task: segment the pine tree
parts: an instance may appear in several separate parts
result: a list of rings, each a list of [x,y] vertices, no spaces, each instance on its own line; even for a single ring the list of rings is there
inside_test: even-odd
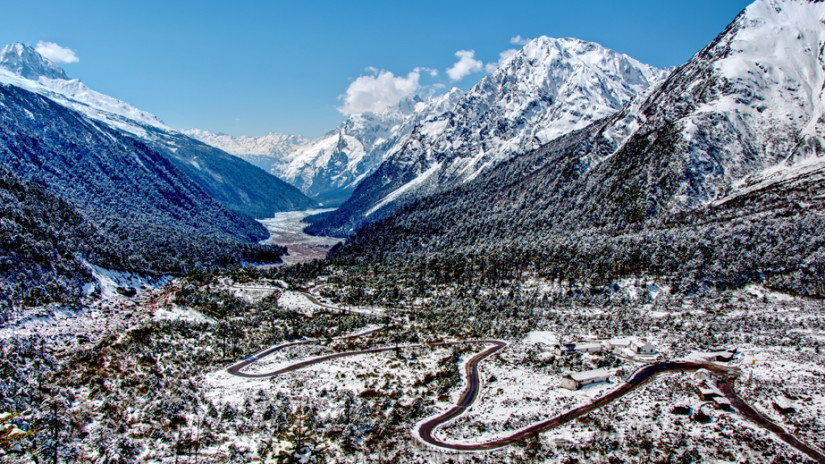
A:
[[[288,464],[298,463],[305,464],[326,462],[326,454],[327,446],[312,428],[312,416],[304,410],[303,406],[299,405],[298,410],[294,413],[288,412],[288,420],[278,436],[277,453],[270,458],[266,456],[261,456],[264,462],[270,462]]]

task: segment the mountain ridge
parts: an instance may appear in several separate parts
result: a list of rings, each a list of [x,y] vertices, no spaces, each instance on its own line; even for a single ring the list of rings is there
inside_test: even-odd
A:
[[[316,204],[292,186],[244,161],[217,149],[192,139],[168,126],[155,116],[126,103],[90,89],[77,79],[68,79],[62,71],[56,77],[53,70],[60,69],[30,47],[19,43],[5,46],[0,53],[0,83],[10,84],[44,96],[64,106],[126,134],[140,139],[165,156],[194,180],[202,188],[227,207],[246,215],[261,218],[271,217],[275,211],[315,208]],[[30,72],[31,79],[15,73],[18,69],[35,70],[46,70],[39,74]],[[13,57],[25,56],[25,64],[17,67]]]
[[[657,86],[637,96],[619,112],[508,161],[451,190],[416,200],[387,218],[365,227],[334,253],[334,259],[365,264],[374,259],[413,259],[421,254],[454,261],[465,255],[492,254],[506,262],[542,270],[555,278],[578,278],[596,284],[640,271],[670,276],[682,291],[693,292],[704,285],[725,288],[768,278],[800,294],[822,295],[822,236],[814,232],[825,225],[825,205],[822,201],[825,160],[820,151],[825,133],[819,125],[825,82],[823,47],[811,45],[825,43],[825,4],[792,1],[778,2],[761,0],[748,7],[709,44]],[[797,80],[801,69],[814,69],[803,82]],[[754,43],[752,36],[764,38],[755,48],[741,45]],[[777,45],[787,52],[777,56]]]
[[[545,142],[620,110],[630,98],[664,77],[667,72],[641,63],[629,57],[596,44],[575,39],[555,39],[539,36],[503,62],[495,72],[485,77],[458,100],[453,108],[433,118],[420,122],[412,132],[389,151],[385,163],[355,189],[351,198],[336,211],[309,219],[314,223],[307,229],[310,233],[347,236],[363,223],[381,219],[408,201],[467,182],[498,163],[535,148]]]
[[[53,196],[65,201],[97,231],[87,239],[109,241],[109,255],[118,259],[106,259],[95,263],[111,268],[137,271],[149,274],[186,272],[202,266],[237,262],[242,254],[254,259],[254,254],[260,252],[262,257],[279,248],[253,245],[269,235],[263,226],[251,218],[226,208],[202,189],[164,156],[139,139],[129,136],[43,96],[9,84],[0,84],[0,164],[23,182],[39,183]]]

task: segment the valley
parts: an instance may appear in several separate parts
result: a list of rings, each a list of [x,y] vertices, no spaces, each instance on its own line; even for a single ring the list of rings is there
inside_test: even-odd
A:
[[[287,254],[282,256],[283,264],[293,264],[310,262],[315,259],[323,259],[331,247],[343,241],[339,238],[307,235],[302,229],[310,224],[303,222],[304,218],[310,215],[331,211],[327,209],[316,209],[318,210],[296,211],[277,213],[274,218],[258,221],[270,232],[270,237],[260,243],[265,244],[274,244],[287,247]]]
[[[650,40],[655,28],[637,4],[607,14],[634,29],[614,31],[571,1],[540,17],[548,23],[570,7],[599,26],[616,50],[579,38],[511,35],[510,49],[470,48],[469,28],[443,38],[421,17],[405,12],[403,28],[378,34],[395,4],[384,4],[374,30],[362,26],[363,4],[324,5],[323,12],[358,13],[358,19],[323,28],[326,18],[283,3],[276,15],[263,1],[244,15],[244,25],[265,16],[267,24],[227,38],[211,5],[197,5],[175,31],[203,13],[212,43],[187,30],[187,41],[209,49],[209,59],[197,59],[194,49],[155,45],[140,66],[159,64],[178,71],[159,74],[129,98],[174,112],[154,95],[175,88],[168,99],[198,97],[189,113],[200,129],[176,129],[154,115],[69,77],[69,69],[100,84],[100,58],[51,42],[13,42],[0,49],[0,457],[2,463],[317,464],[825,463],[825,35],[825,1],[756,0],[738,13],[705,24],[720,3],[705,3],[696,17],[686,15],[681,3],[659,2],[669,21],[693,21],[681,34],[702,39],[676,59],[677,40]],[[403,72],[360,62],[407,27],[428,33],[387,51],[398,63],[425,41],[456,47],[439,66],[431,49]],[[299,66],[314,43],[308,39],[290,58],[271,63],[288,41],[266,42],[294,23],[321,38],[313,62]],[[512,21],[520,30],[544,4],[525,7],[464,5],[486,20]],[[662,45],[673,61],[648,64],[621,52],[637,33],[647,37],[638,52]],[[274,132],[262,122],[278,120],[290,128],[322,112],[309,106],[322,105],[336,117],[316,120],[311,136]],[[330,98],[327,79],[347,68],[347,87]],[[370,46],[348,42],[369,29]],[[120,74],[117,57],[108,56],[107,71]],[[129,88],[129,78],[99,88]],[[243,95],[262,106],[253,116]],[[268,99],[287,88],[283,103]]]

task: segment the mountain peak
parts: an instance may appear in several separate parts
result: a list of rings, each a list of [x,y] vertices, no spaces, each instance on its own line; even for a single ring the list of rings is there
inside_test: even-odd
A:
[[[36,80],[40,77],[69,80],[63,69],[47,59],[30,46],[20,43],[13,43],[3,47],[0,51],[0,67],[27,79]]]
[[[612,80],[621,80],[623,86],[627,86],[631,93],[637,93],[663,77],[670,72],[640,62],[625,54],[620,53],[594,42],[590,42],[575,38],[556,38],[541,36],[531,40],[508,60],[500,66],[497,72],[507,74],[518,72],[518,68],[542,68],[551,76],[557,73],[562,81],[570,78],[570,71],[577,75],[582,70],[591,77]]]
[[[433,99],[433,107],[443,110],[415,120],[409,134],[397,140],[387,152],[386,159],[371,176],[359,183],[349,200],[336,211],[324,217],[325,224],[311,227],[313,231],[348,236],[359,224],[380,219],[411,200],[452,188],[470,181],[500,163],[617,112],[636,95],[665,78],[668,73],[597,44],[576,39],[556,39],[542,36],[527,43],[524,48],[501,62],[496,70],[482,79],[466,93],[454,90]]]

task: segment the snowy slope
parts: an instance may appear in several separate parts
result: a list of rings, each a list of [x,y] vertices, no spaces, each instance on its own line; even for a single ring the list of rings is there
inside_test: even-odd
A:
[[[324,232],[345,235],[364,220],[376,220],[375,213],[384,216],[407,201],[455,186],[474,178],[487,169],[518,154],[526,152],[570,131],[582,128],[621,109],[632,97],[664,78],[667,72],[647,65],[596,44],[573,39],[556,39],[541,37],[532,41],[461,97],[451,109],[417,124],[409,136],[402,139],[387,152],[387,160],[375,173],[360,184],[349,201],[338,210],[325,218]]]
[[[9,45],[0,50],[0,83],[16,86],[46,97],[59,104],[124,133],[137,137],[165,156],[215,199],[231,209],[253,217],[270,217],[276,211],[312,208],[317,204],[291,186],[251,165],[212,147],[199,142],[169,127],[153,115],[119,100],[92,90],[77,79],[68,79],[63,70],[43,57],[32,48],[19,43]]]
[[[714,65],[720,85],[718,97],[699,106],[683,123],[685,138],[694,153],[711,156],[703,142],[709,137],[728,135],[720,148],[725,159],[724,174],[725,184],[731,184],[752,174],[753,179],[776,175],[778,170],[788,170],[791,175],[801,169],[810,170],[812,165],[823,165],[825,126],[825,24],[825,4],[802,1],[763,1],[752,4],[738,21],[738,29],[729,40],[730,54]],[[714,124],[721,116],[729,122],[727,134],[721,134]]]
[[[45,59],[32,48],[19,43],[6,45],[0,52],[0,82],[14,85],[45,96],[87,116],[106,123],[109,125],[141,137],[146,136],[146,131],[141,126],[146,125],[164,130],[173,130],[149,112],[142,111],[124,102],[92,90],[77,79],[69,79],[61,68]]]
[[[823,90],[825,84],[825,4],[798,0],[758,0],[741,13],[714,41],[671,75],[661,86],[631,103],[595,139],[610,140],[617,148],[612,155],[590,153],[583,158],[591,168],[603,162],[610,164],[593,177],[591,188],[606,200],[616,194],[616,189],[606,191],[598,185],[616,184],[608,179],[618,172],[624,173],[625,185],[633,185],[647,193],[637,201],[637,206],[651,215],[664,211],[680,211],[720,201],[758,184],[763,189],[767,184],[825,168],[823,153],[825,130]]]

